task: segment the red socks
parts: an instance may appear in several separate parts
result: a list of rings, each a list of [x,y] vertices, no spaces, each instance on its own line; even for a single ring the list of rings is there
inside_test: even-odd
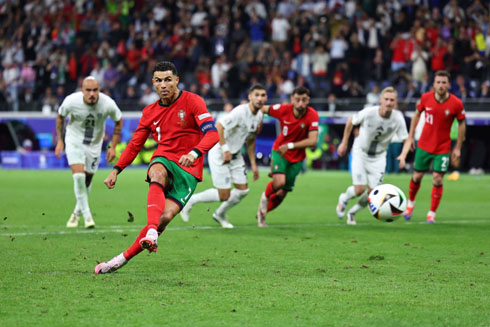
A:
[[[431,196],[431,205],[430,210],[434,212],[436,212],[437,209],[441,200],[443,191],[443,186],[442,184],[437,186],[435,185],[433,185]]]
[[[268,183],[268,184],[265,191],[265,194],[268,199],[268,212],[269,212],[277,207],[283,200],[285,196],[278,196],[276,192],[273,188],[273,183],[272,181]]]
[[[270,197],[274,192],[275,194],[275,190],[273,189],[273,185],[272,180],[271,183],[270,181],[266,187],[265,191],[265,195],[267,198],[271,198]]]
[[[416,183],[412,180],[414,179],[410,179],[409,188],[409,200],[413,202],[415,199],[417,193],[421,185],[421,182]]]
[[[154,228],[153,229],[157,230],[160,220],[162,214],[165,206],[165,200],[164,189],[162,185],[156,182],[151,182],[148,193],[147,202],[147,225],[142,228],[138,236],[135,241],[123,254],[126,259],[129,260],[136,255],[142,251],[141,245],[139,243],[142,238],[146,236],[148,229]]]
[[[151,182],[148,193],[147,202],[147,226],[156,230],[158,225],[160,221],[161,213],[162,215],[165,205],[165,200],[164,189],[162,185],[155,182]]]

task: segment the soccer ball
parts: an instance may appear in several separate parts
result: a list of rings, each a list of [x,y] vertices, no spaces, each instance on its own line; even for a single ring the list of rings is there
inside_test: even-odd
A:
[[[374,188],[370,193],[368,197],[368,201],[370,213],[377,219],[382,221],[391,222],[397,219],[406,209],[407,201],[405,194],[396,186],[389,184],[383,184]]]

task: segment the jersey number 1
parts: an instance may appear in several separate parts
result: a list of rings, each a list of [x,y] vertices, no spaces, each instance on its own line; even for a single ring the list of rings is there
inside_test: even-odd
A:
[[[161,141],[161,128],[159,127],[157,127],[156,130],[158,137],[157,135],[157,140],[160,141]]]

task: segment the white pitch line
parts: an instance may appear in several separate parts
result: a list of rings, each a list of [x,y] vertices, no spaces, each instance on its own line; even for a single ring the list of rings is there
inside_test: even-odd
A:
[[[84,234],[107,233],[137,232],[142,228],[134,226],[115,225],[111,226],[104,226],[103,229],[71,229],[37,232],[0,232],[0,236],[8,237],[31,236],[56,235],[69,235]],[[270,229],[304,227],[320,226],[329,227],[339,227],[356,228],[337,222],[335,223],[301,224],[284,224],[270,225],[265,229]],[[177,227],[170,227],[165,230],[167,231],[196,230],[218,230],[223,228],[217,226],[181,226]],[[490,224],[490,220],[454,220],[450,221],[439,221],[435,224],[442,224],[446,225],[455,224]],[[235,229],[255,229],[259,227],[253,225],[248,225],[244,226],[235,226]],[[421,221],[419,222],[406,222],[407,225],[426,225],[426,221]],[[23,228],[28,229],[33,226],[4,226],[8,228]],[[374,224],[365,222],[358,222],[358,225],[365,226]],[[394,223],[392,224],[386,224],[387,226],[400,227],[401,225]]]

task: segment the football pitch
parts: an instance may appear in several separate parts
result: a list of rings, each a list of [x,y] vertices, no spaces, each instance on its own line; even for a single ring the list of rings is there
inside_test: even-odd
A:
[[[334,214],[338,195],[352,182],[348,172],[327,172],[309,171],[298,177],[294,192],[289,194],[282,205],[267,216],[268,228],[258,229],[255,218],[259,197],[269,179],[264,169],[258,182],[250,182],[250,193],[240,204],[229,212],[229,219],[237,228],[229,230],[222,229],[210,217],[218,204],[198,204],[192,209],[190,223],[185,223],[177,216],[159,240],[159,251],[155,254],[142,253],[117,272],[106,275],[94,275],[93,270],[98,261],[106,261],[126,249],[146,222],[146,170],[129,168],[120,175],[115,190],[107,190],[102,182],[109,170],[100,170],[94,178],[90,202],[96,225],[94,230],[64,228],[75,203],[71,174],[67,171],[30,171],[0,170],[0,326],[322,326],[490,326],[490,175],[478,177],[463,174],[459,181],[444,181],[444,194],[434,225],[425,224],[425,217],[430,204],[431,176],[424,177],[411,223],[402,218],[392,223],[377,222],[366,209],[356,215],[358,226],[348,226]],[[407,194],[409,174],[386,175],[385,182],[397,185]],[[210,175],[205,173],[205,181],[199,184],[197,191],[211,187]],[[134,215],[134,221],[130,222],[128,211]]]

